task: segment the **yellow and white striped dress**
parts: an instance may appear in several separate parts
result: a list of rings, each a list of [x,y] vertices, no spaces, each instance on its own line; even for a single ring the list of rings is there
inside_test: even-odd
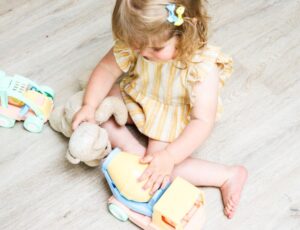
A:
[[[186,69],[178,68],[180,63],[177,61],[170,61],[162,63],[147,60],[126,46],[121,41],[117,40],[114,46],[114,55],[119,66],[126,74],[122,79],[120,83],[121,93],[131,117],[139,131],[150,138],[166,142],[171,142],[178,137],[190,120],[190,114],[193,104],[193,98],[192,87],[194,83],[203,81],[207,75],[212,65],[217,65],[221,71],[220,80],[220,88],[224,85],[225,80],[232,74],[232,59],[221,52],[218,47],[208,45],[203,49],[196,52],[191,64]],[[221,99],[219,95],[218,111],[217,118],[222,111]]]

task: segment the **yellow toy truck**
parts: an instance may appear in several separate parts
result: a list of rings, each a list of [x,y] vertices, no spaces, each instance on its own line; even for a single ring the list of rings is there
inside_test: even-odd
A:
[[[116,147],[108,156],[105,160],[102,166],[102,170],[111,190],[113,194],[108,201],[108,208],[111,214],[121,221],[125,221],[129,220],[141,228],[147,230],[195,230],[201,229],[204,223],[204,208],[205,200],[203,191],[199,189],[183,179],[178,177],[165,189],[159,189],[152,197],[149,193],[150,189],[145,191],[142,187],[144,182],[138,182],[137,179],[148,166],[139,163],[140,156],[122,151]]]

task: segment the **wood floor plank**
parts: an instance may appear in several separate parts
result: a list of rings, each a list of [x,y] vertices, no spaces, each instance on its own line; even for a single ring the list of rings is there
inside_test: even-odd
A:
[[[224,88],[223,93],[225,111],[209,139],[193,154],[201,158],[225,164],[243,164],[249,169],[249,178],[237,214],[233,220],[227,220],[223,214],[221,196],[216,188],[205,188],[207,200],[207,218],[205,230],[258,229],[271,230],[278,229],[297,230],[300,225],[300,81],[300,0],[285,0],[229,1],[211,0],[208,6],[209,12],[212,17],[210,32],[210,43],[220,46],[222,50],[233,57],[235,72]],[[93,169],[83,165],[70,165],[64,157],[67,147],[67,139],[55,132],[47,124],[41,134],[35,134],[25,131],[21,122],[11,129],[0,128],[0,227],[5,230],[42,229],[138,229],[132,223],[120,223],[110,215],[106,207],[106,200],[111,195],[99,168]],[[33,0],[1,0],[0,5],[0,68],[10,74],[21,74],[30,78],[41,84],[50,85],[56,92],[56,105],[62,104],[79,89],[78,79],[87,78],[98,61],[113,44],[110,22],[114,1],[104,0],[97,1],[91,0],[80,1],[74,0],[57,1]]]

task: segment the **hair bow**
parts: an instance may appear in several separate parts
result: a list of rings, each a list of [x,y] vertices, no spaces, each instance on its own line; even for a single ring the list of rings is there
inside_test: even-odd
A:
[[[185,7],[181,6],[179,6],[176,10],[177,17],[175,14],[175,11],[176,5],[171,3],[166,6],[167,11],[168,9],[169,15],[167,19],[170,23],[174,23],[175,26],[179,26],[183,24],[184,20],[183,19],[183,14],[185,10]]]

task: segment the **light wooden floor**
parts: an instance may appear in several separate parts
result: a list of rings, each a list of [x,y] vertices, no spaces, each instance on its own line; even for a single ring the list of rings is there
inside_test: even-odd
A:
[[[258,229],[281,229],[288,230],[300,228],[300,36],[300,0],[266,0],[246,1],[212,0],[209,6],[210,14],[213,18],[211,43],[222,46],[224,51],[233,56],[235,63],[235,72],[224,91],[225,112],[222,120],[216,127],[210,138],[194,155],[224,164],[243,164],[248,168],[250,176],[237,213],[233,220],[228,220],[223,216],[221,200],[218,190],[211,188],[205,189],[207,197],[207,230]],[[132,223],[120,223],[110,215],[106,208],[106,200],[110,195],[106,182],[98,169],[91,169],[83,165],[75,166],[69,164],[64,157],[68,140],[50,129],[48,124],[41,134],[33,134],[25,131],[20,122],[12,129],[0,129],[0,228],[16,230],[33,229],[137,229]],[[38,82],[53,87],[57,93],[56,104],[61,104],[79,89],[77,78],[87,76],[100,58],[112,46],[112,38],[110,28],[110,17],[114,1],[104,0],[51,0],[0,0],[0,68],[11,74],[22,74]]]

